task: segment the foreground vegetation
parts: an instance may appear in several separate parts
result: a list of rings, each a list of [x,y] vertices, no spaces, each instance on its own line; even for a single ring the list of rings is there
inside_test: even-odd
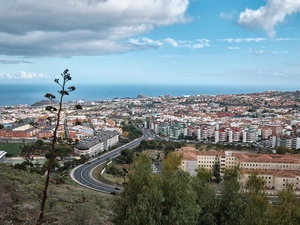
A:
[[[270,202],[264,191],[264,181],[253,174],[250,178],[245,188],[242,188],[238,180],[240,174],[238,168],[230,170],[226,170],[220,191],[218,193],[209,182],[212,175],[210,171],[203,169],[198,170],[197,176],[193,177],[187,173],[177,169],[181,161],[181,156],[171,152],[164,161],[164,166],[162,175],[153,174],[151,168],[152,161],[146,154],[141,154],[135,162],[130,166],[124,186],[124,192],[116,194],[113,202],[114,218],[115,225],[129,225],[133,224],[140,225],[172,224],[189,225],[197,224],[206,225],[265,225],[300,224],[300,203],[293,191],[292,186],[288,186],[286,190],[278,193],[278,199],[275,203]]]
[[[49,194],[46,206],[47,213],[45,215],[44,220],[44,224],[76,224],[98,224],[102,225],[111,224],[110,220],[111,212],[109,208],[109,203],[111,196],[101,195],[101,194],[79,186],[67,177],[65,177],[65,182],[62,184],[52,184],[49,188]],[[16,169],[10,166],[0,165],[0,224],[36,224],[36,220],[40,208],[40,204],[45,177],[35,173],[30,173],[29,170],[22,170]]]
[[[138,152],[134,156],[130,150],[125,150],[117,160],[124,162],[133,162],[124,169],[120,168],[116,171],[123,171],[124,191],[113,196],[101,194],[78,186],[65,175],[64,182],[56,183],[56,173],[51,174],[51,182],[44,220],[44,224],[116,224],[129,225],[133,224],[154,225],[158,224],[221,225],[263,225],[300,224],[300,204],[290,185],[286,190],[279,193],[278,201],[271,203],[264,193],[264,182],[254,174],[250,178],[244,190],[238,181],[239,173],[238,168],[225,171],[225,176],[220,185],[220,190],[216,190],[210,182],[212,173],[203,169],[198,170],[195,177],[190,176],[189,174],[177,169],[182,157],[173,152],[169,152],[163,161],[164,167],[161,175],[153,174],[151,166],[153,162],[148,155]],[[0,165],[0,224],[35,224],[40,204],[45,176],[34,172],[29,168],[17,169],[10,166]]]

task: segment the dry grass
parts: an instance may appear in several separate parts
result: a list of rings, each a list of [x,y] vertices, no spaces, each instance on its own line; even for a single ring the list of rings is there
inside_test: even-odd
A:
[[[124,178],[119,176],[116,176],[109,174],[104,173],[103,175],[103,179],[106,183],[115,184],[122,184],[124,182]]]
[[[103,164],[97,167],[93,170],[92,175],[96,180],[101,181],[102,181],[101,177],[101,173],[104,168],[105,168],[105,164]]]
[[[49,224],[111,224],[110,219],[112,213],[109,207],[112,196],[104,195],[80,186],[73,182],[70,178],[66,177],[66,183],[57,185],[51,183],[49,187],[49,195],[46,206],[45,222]],[[34,221],[37,217],[40,206],[39,198],[41,198],[43,188],[45,181],[45,177],[40,175],[21,170],[15,169],[9,166],[0,165],[0,193],[2,197],[6,196],[0,207],[0,224],[25,224],[26,221],[30,221],[26,224],[34,224]],[[9,223],[7,218],[11,218]]]
[[[92,175],[95,179],[108,184],[120,184],[124,182],[124,177],[118,175],[114,175],[108,174],[105,172],[103,174],[101,178],[101,173],[105,166],[105,164],[103,164],[101,165],[95,169],[93,171]],[[125,166],[126,167],[124,164],[120,164],[113,162],[113,163],[109,165],[111,165],[115,166],[118,170],[122,170]]]

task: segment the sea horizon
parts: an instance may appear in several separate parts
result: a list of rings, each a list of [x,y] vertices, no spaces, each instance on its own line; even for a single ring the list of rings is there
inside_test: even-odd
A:
[[[241,94],[258,93],[270,90],[279,91],[294,91],[298,90],[296,85],[294,86],[287,86],[285,85],[279,86],[269,85],[271,86],[261,85],[238,85],[233,86],[223,85],[162,85],[148,84],[150,85],[142,84],[77,84],[75,91],[64,97],[64,102],[73,101],[93,101],[110,100],[116,98],[137,98],[138,95],[144,95],[150,97],[156,97],[168,95],[174,96],[195,95],[207,94],[211,95],[230,94]],[[42,100],[48,100],[43,96],[47,93],[53,93],[58,99],[59,95],[58,92],[59,88],[57,85],[33,84],[0,84],[0,106],[31,105]]]

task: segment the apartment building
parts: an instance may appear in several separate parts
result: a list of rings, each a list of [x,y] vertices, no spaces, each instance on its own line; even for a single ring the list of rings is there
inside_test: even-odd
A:
[[[213,150],[211,151],[200,151],[192,147],[183,147],[178,152],[178,154],[183,154],[183,159],[180,168],[183,170],[188,172],[192,175],[196,173],[195,170],[200,167],[211,170],[217,161],[220,163],[220,171],[222,176],[225,169],[228,169],[240,166],[242,174],[240,181],[243,185],[245,185],[250,176],[255,172],[261,178],[265,181],[265,186],[267,194],[274,194],[278,191],[283,190],[290,184],[293,185],[294,189],[297,194],[300,194],[300,186],[299,182],[300,176],[300,155],[289,155],[267,154],[260,154],[238,153],[229,151],[221,152]]]
[[[266,124],[265,126],[266,128],[271,130],[272,133],[270,134],[276,136],[281,134],[282,132],[282,126],[277,124]]]
[[[261,138],[265,140],[269,138],[272,134],[272,130],[267,127],[263,127],[261,130]]]
[[[283,146],[292,149],[300,149],[300,137],[292,137],[288,135],[282,135],[280,136],[270,136],[270,140],[269,147],[274,148],[275,148],[279,146]]]
[[[201,167],[207,169],[212,169],[216,161],[220,162],[221,174],[223,174],[225,168],[232,168],[238,165],[238,163],[235,158],[232,154],[231,152],[207,151],[200,151],[192,147],[188,146],[184,147],[178,151],[179,154],[183,153],[183,158],[181,168],[182,170],[187,171],[191,174],[197,173],[194,171],[199,167]]]
[[[295,137],[294,139],[293,137],[292,144],[293,148],[298,149],[300,148],[300,137]]]
[[[0,137],[5,138],[27,138],[37,136],[37,135],[41,129],[39,128],[33,127],[32,125],[28,124],[21,124],[19,125],[14,125],[0,130]]]
[[[247,142],[251,143],[257,141],[258,139],[258,135],[256,130],[244,130],[243,133],[242,140],[244,143]]]
[[[233,127],[235,128],[231,128],[232,132],[232,142],[239,142],[241,137],[242,137],[242,129],[237,127]]]
[[[228,138],[228,131],[226,129],[222,128],[220,129],[215,131],[215,143],[222,142],[226,142],[228,141],[227,136]]]
[[[99,153],[105,150],[107,150],[111,147],[117,144],[119,140],[119,133],[116,131],[108,131],[100,135],[90,138],[84,139],[79,141],[78,145],[74,148],[74,152],[75,154],[84,155],[95,156]]]

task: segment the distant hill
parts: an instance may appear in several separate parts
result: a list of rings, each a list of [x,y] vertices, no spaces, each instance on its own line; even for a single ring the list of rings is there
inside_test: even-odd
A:
[[[138,98],[148,98],[148,96],[142,94],[138,94],[137,97]]]
[[[54,102],[50,100],[42,100],[40,101],[35,103],[30,106],[38,106],[53,105],[54,103]]]

